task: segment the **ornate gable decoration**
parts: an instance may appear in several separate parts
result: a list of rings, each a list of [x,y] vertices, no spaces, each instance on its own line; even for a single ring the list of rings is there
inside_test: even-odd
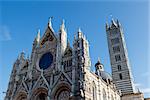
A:
[[[68,45],[65,51],[64,56],[65,57],[72,56],[72,48],[69,46]]]
[[[54,32],[52,28],[48,26],[48,27],[44,35],[41,40],[40,45],[41,46],[45,44],[45,42],[50,41],[51,41],[51,42],[55,40],[56,42],[56,36],[55,38]]]

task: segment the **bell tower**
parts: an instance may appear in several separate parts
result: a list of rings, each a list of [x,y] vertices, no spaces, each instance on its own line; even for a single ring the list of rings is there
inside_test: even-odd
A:
[[[123,30],[121,26],[121,25],[118,20],[116,22],[113,18],[110,25],[109,26],[106,22],[106,29],[108,45],[109,52],[111,65],[112,73],[112,75],[115,85],[116,83],[117,89],[121,90],[122,95],[130,93],[134,93],[133,79],[132,77],[131,68],[129,63],[128,54],[125,41],[124,36]]]

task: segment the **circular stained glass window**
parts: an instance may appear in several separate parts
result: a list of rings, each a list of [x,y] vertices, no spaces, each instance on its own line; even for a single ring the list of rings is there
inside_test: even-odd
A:
[[[40,59],[39,64],[40,69],[46,70],[44,69],[46,69],[52,64],[53,60],[53,55],[49,52],[48,52],[43,55],[42,56]]]

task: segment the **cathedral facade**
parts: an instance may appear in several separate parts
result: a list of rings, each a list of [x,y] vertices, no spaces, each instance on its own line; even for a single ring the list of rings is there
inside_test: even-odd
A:
[[[135,93],[133,84],[131,70],[129,62],[122,29],[120,23],[113,20],[112,21],[111,25],[106,24],[106,30],[109,50],[112,70],[112,76],[104,70],[104,66],[99,59],[95,65],[95,72],[91,72],[90,67],[91,67],[91,63],[89,51],[89,45],[88,41],[81,30],[79,29],[74,38],[73,42],[73,46],[70,46],[67,36],[65,25],[63,20],[57,35],[52,28],[51,19],[50,19],[44,34],[41,38],[39,30],[37,36],[33,41],[32,52],[30,57],[25,57],[25,53],[23,51],[14,63],[8,86],[7,92],[6,93],[5,100],[143,100],[143,96],[141,92]]]

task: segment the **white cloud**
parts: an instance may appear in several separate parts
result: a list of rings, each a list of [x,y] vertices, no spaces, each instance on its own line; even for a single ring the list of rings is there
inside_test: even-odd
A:
[[[8,27],[4,25],[0,25],[0,41],[6,41],[11,40],[11,37],[10,32]]]

